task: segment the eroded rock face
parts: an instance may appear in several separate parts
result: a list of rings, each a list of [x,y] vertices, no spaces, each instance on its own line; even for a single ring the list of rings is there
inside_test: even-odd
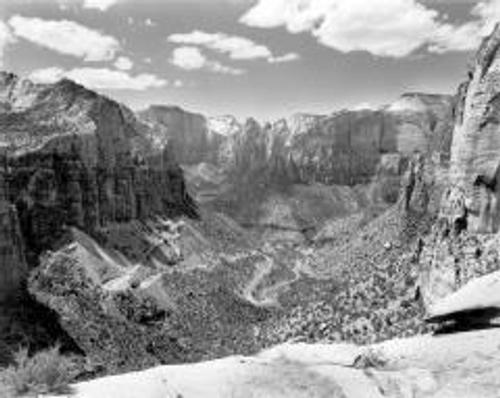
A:
[[[74,228],[66,239],[70,242],[55,252],[50,252],[43,256],[40,266],[32,272],[29,282],[29,291],[36,299],[59,315],[61,325],[94,366],[102,366],[110,372],[128,369],[139,369],[161,363],[171,363],[180,361],[184,350],[178,341],[178,336],[171,333],[166,327],[176,328],[168,318],[172,309],[161,286],[162,275],[161,270],[150,267],[132,264],[119,252],[103,248],[94,239]]]
[[[24,241],[19,226],[18,214],[16,208],[8,202],[7,185],[4,176],[4,170],[0,170],[0,302],[4,302],[17,294],[23,281],[26,277],[28,271],[24,251]]]
[[[167,137],[177,148],[180,163],[189,164],[207,162],[223,167],[235,181],[249,176],[284,184],[321,182],[328,185],[335,184],[351,185],[369,182],[374,176],[382,157],[389,153],[407,156],[416,151],[423,153],[439,152],[445,158],[449,152],[454,101],[452,97],[414,93],[405,95],[395,103],[379,110],[343,111],[328,115],[295,114],[288,119],[262,125],[252,118],[240,126],[233,117],[205,118],[200,115],[183,111],[178,108],[156,106],[140,113],[140,117],[148,122],[155,129],[158,136]]]
[[[500,269],[500,253],[497,248],[498,230],[498,165],[500,161],[500,130],[496,115],[499,111],[497,100],[500,90],[498,77],[500,72],[500,28],[497,27],[490,37],[485,39],[475,59],[474,69],[469,73],[470,80],[459,88],[460,99],[451,149],[451,162],[446,185],[442,198],[439,217],[421,252],[421,291],[427,308],[431,308],[437,303],[467,283],[476,278]]]
[[[500,73],[500,29],[497,28],[489,38],[485,39],[476,56],[473,68],[469,74],[470,80],[460,88],[460,107],[453,136],[452,153],[449,177],[450,181],[450,190],[449,199],[445,199],[445,204],[453,217],[453,210],[459,217],[462,210],[458,208],[449,209],[455,205],[453,201],[462,201],[468,210],[468,230],[482,232],[494,232],[498,231],[500,219],[498,208],[498,170],[500,163],[500,103],[499,99],[500,85],[498,77]]]
[[[93,234],[110,222],[126,222],[160,213],[171,214],[194,213],[194,204],[185,189],[182,172],[165,145],[158,145],[150,140],[148,127],[138,122],[131,111],[115,102],[88,90],[68,80],[64,80],[52,85],[37,85],[4,72],[0,77],[0,97],[4,108],[0,115],[0,142],[8,148],[8,171],[7,176],[10,202],[16,205],[30,263],[36,263],[38,255],[61,237],[65,226],[76,226]]]

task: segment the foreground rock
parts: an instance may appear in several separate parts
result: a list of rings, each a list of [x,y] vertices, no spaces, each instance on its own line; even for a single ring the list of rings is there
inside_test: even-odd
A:
[[[439,301],[429,309],[429,321],[438,322],[448,320],[453,320],[458,323],[481,324],[500,324],[500,270],[472,280],[452,294]]]
[[[352,398],[421,398],[425,397],[456,398],[479,398],[498,397],[500,390],[500,367],[499,330],[487,330],[452,335],[426,336],[391,341],[367,347],[342,344],[331,345],[321,344],[310,345],[302,344],[281,345],[254,357],[230,357],[214,361],[188,365],[158,367],[141,372],[103,378],[74,385],[74,398],[180,398],[241,398],[255,397],[278,398],[329,398],[333,397]]]

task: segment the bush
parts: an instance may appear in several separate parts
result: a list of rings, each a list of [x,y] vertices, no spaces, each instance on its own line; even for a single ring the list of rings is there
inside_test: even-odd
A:
[[[57,394],[71,394],[71,389],[69,384],[73,379],[75,375],[75,365],[71,359],[60,354],[60,348],[57,346],[47,350],[41,351],[30,357],[27,349],[22,349],[14,355],[14,364],[10,366],[4,371],[0,373],[0,397],[23,396],[35,396],[48,393]]]

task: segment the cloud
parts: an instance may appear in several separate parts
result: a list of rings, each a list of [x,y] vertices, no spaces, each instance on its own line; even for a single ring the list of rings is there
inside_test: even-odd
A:
[[[271,63],[282,63],[291,62],[300,59],[300,56],[296,53],[288,53],[286,54],[281,56],[269,58],[271,59],[267,60]]]
[[[114,5],[120,1],[118,0],[84,0],[83,2],[83,6],[84,8],[93,9],[97,9],[101,11],[105,11],[107,10]]]
[[[107,61],[112,60],[120,49],[120,44],[114,37],[106,35],[69,20],[46,20],[34,17],[32,18],[15,15],[9,19],[8,23],[15,35],[43,47],[65,54],[81,58],[88,62],[97,61]]]
[[[366,0],[259,0],[240,19],[240,23],[259,28],[274,28],[282,26],[292,33],[310,32],[322,44],[342,52],[366,51],[377,56],[392,57],[404,57],[425,46],[432,52],[465,51],[475,48],[483,36],[491,30],[493,23],[500,19],[500,0],[483,1],[475,6],[472,15],[474,20],[460,24],[450,24],[439,12],[424,5],[415,0],[377,0],[377,7],[366,7]]]
[[[245,70],[224,65],[216,61],[210,60],[203,54],[199,48],[190,46],[185,46],[174,49],[170,62],[174,65],[180,68],[191,71],[194,70],[205,70],[217,73],[236,75],[241,75],[245,73]]]
[[[135,90],[140,91],[152,88],[158,88],[166,86],[169,82],[151,74],[141,74],[134,76],[128,74],[128,72],[112,70],[104,68],[76,68],[67,71],[57,67],[52,67],[43,69],[36,70],[31,73],[30,79],[38,83],[53,83],[64,78],[70,79],[91,89]]]
[[[114,65],[117,69],[125,71],[131,70],[133,66],[133,62],[130,59],[130,58],[124,56],[120,56],[115,62]]]
[[[144,24],[147,26],[151,27],[156,26],[156,24],[151,18],[147,18],[146,20],[145,18]]]
[[[281,57],[275,57],[269,48],[263,45],[256,43],[248,38],[237,36],[231,36],[224,33],[209,33],[197,30],[183,34],[173,34],[168,37],[168,41],[174,43],[179,44],[194,45],[201,46],[216,52],[228,55],[231,59],[238,60],[265,59],[270,62]]]
[[[0,19],[0,68],[3,68],[4,62],[4,52],[7,46],[15,42],[15,39],[11,31],[7,25],[2,21]]]

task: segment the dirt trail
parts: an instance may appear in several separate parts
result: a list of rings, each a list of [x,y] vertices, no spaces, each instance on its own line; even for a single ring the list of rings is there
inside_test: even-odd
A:
[[[294,276],[290,279],[285,279],[272,285],[261,288],[259,287],[264,281],[267,276],[270,275],[273,269],[275,261],[272,257],[263,252],[259,252],[266,259],[256,264],[256,270],[252,278],[248,283],[243,290],[242,296],[248,301],[256,306],[280,306],[278,299],[281,292],[300,278],[302,273],[312,274],[308,265],[306,265],[302,259],[296,260],[292,271]]]

